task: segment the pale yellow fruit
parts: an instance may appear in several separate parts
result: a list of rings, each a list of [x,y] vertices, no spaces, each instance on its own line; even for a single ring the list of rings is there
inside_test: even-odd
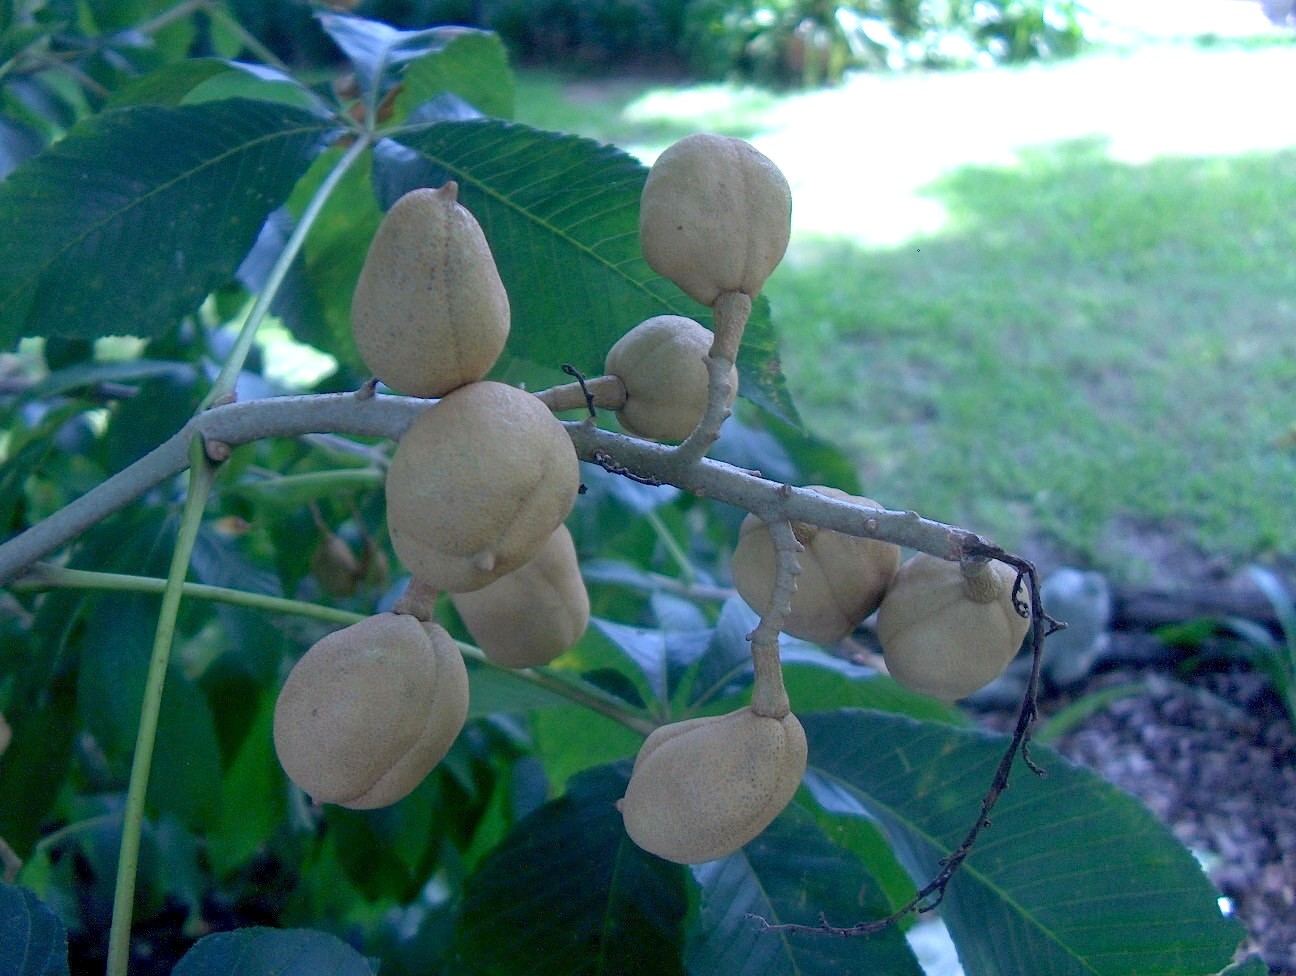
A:
[[[1018,651],[1030,625],[1029,618],[1021,616],[1013,606],[1012,591],[1018,574],[1015,569],[997,560],[982,564],[971,579],[964,575],[959,563],[920,553],[906,562],[897,573],[878,611],[877,629],[888,671],[898,683],[917,692],[950,702],[969,696],[999,676]],[[1020,597],[1029,605],[1029,593],[1024,587]]]
[[[858,537],[794,521],[793,531],[805,550],[797,556],[801,569],[783,630],[791,636],[820,643],[832,643],[845,637],[877,608],[902,559],[899,546],[878,540]],[[754,515],[748,515],[741,524],[740,537],[732,558],[732,573],[736,590],[757,613],[765,613],[772,595],[777,566],[777,553],[767,524]],[[883,509],[877,502],[826,486],[807,486],[820,494],[874,509]]]
[[[565,525],[559,525],[537,555],[528,563],[477,591],[452,594],[451,600],[476,644],[492,662],[511,668],[524,668],[547,664],[575,645],[584,633],[590,618],[589,596],[580,573],[572,537]]]
[[[658,728],[647,738],[636,759],[625,797],[618,803],[628,834],[638,846],[665,859],[686,864],[702,863],[731,854],[762,832],[786,806],[796,791],[806,768],[807,744],[801,724],[791,712],[780,719],[759,715],[747,707],[724,715],[693,719]]]
[[[646,439],[676,441],[685,439],[702,419],[708,399],[708,373],[706,361],[714,336],[710,331],[692,319],[673,315],[660,315],[643,321],[620,338],[610,349],[605,362],[605,372],[620,378],[625,386],[626,402],[618,412],[619,423],[627,433]],[[728,403],[732,404],[738,390],[737,367],[731,367]]]
[[[737,138],[705,133],[690,135],[668,147],[652,165],[642,193],[639,225],[642,254],[651,268],[707,307],[723,292],[738,291],[754,297],[784,255],[790,238],[791,194],[786,178],[774,163],[748,143]]]
[[[483,381],[452,391],[418,416],[398,444],[385,480],[388,522],[393,547],[407,570],[429,587],[454,593],[479,589],[532,559],[572,509],[580,485],[577,455],[563,426],[535,396],[505,384]]]
[[[401,394],[436,398],[485,376],[496,362],[509,335],[510,303],[483,232],[473,215],[457,202],[457,184],[452,181],[437,189],[420,188],[403,195],[387,212],[371,244],[352,297],[352,327],[357,348],[367,367],[383,382]]]
[[[364,810],[392,804],[409,794],[445,755],[465,722],[468,702],[468,676],[456,643],[442,627],[404,615],[384,612],[320,639],[293,667],[276,701],[273,731],[275,750],[288,777],[316,801]]]

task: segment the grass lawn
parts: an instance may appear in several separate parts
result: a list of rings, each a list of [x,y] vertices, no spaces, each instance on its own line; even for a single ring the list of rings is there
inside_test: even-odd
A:
[[[643,81],[590,82],[524,73],[519,90],[519,120],[612,141],[649,161],[674,138],[702,128],[748,137],[781,165],[794,187],[794,247],[767,286],[782,342],[786,373],[808,428],[840,443],[860,469],[866,493],[885,504],[961,524],[1030,553],[1095,565],[1129,581],[1157,578],[1205,552],[1231,563],[1296,557],[1296,124],[1282,96],[1296,67],[1296,46],[1250,50],[1164,47],[1052,65],[979,72],[858,78],[838,90],[786,96],[724,86],[675,86]]]

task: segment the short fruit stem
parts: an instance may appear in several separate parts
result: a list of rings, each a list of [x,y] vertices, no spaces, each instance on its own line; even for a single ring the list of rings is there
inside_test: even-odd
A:
[[[565,384],[540,391],[535,394],[550,411],[555,413],[573,410],[587,409],[586,390],[593,398],[593,407],[616,411],[624,407],[627,397],[626,388],[620,377],[613,375],[606,375],[586,380],[583,389],[579,382]]]
[[[755,678],[750,708],[756,714],[780,720],[790,712],[790,703],[784,684],[779,655],[778,636],[776,632],[767,637],[763,634],[752,641],[752,653]]]
[[[988,559],[966,559],[961,562],[960,566],[964,579],[964,591],[967,597],[975,603],[986,604],[996,601],[1000,596],[1002,585],[1000,578],[991,568]]]
[[[440,590],[417,578],[411,578],[404,592],[392,608],[392,612],[412,616],[422,622],[428,622],[433,620]]]

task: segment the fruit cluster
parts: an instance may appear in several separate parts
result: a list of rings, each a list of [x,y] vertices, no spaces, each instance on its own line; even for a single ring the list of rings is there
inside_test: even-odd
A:
[[[437,189],[416,189],[393,204],[371,244],[353,296],[352,325],[357,348],[373,375],[400,394],[437,399],[414,420],[397,445],[386,479],[387,518],[393,549],[413,579],[396,608],[329,635],[310,648],[289,673],[276,705],[273,741],[287,775],[316,801],[366,809],[394,803],[412,791],[444,756],[467,719],[468,674],[455,640],[431,618],[436,594],[447,592],[471,634],[489,660],[515,669],[547,663],[577,642],[588,623],[589,605],[570,534],[563,524],[580,488],[577,455],[562,425],[534,395],[485,378],[504,348],[510,329],[509,301],[484,235],[475,218],[457,200],[457,184],[449,182]]]
[[[743,140],[701,133],[667,148],[651,169],[640,202],[640,245],[648,266],[714,311],[713,330],[680,315],[654,316],[631,329],[608,351],[605,376],[579,385],[580,400],[546,391],[538,396],[486,379],[509,333],[509,303],[481,228],[456,199],[457,185],[411,191],[391,208],[372,243],[353,298],[353,325],[358,350],[375,376],[398,393],[435,399],[400,439],[388,471],[385,498],[392,546],[413,580],[395,612],[380,614],[322,639],[300,660],[285,683],[275,715],[275,746],[288,775],[316,800],[362,808],[391,803],[409,793],[445,754],[466,719],[469,683],[456,643],[431,618],[435,595],[445,592],[484,655],[498,665],[521,668],[548,663],[580,640],[591,610],[565,520],[579,489],[577,454],[555,411],[593,402],[614,410],[625,434],[669,443],[713,439],[737,393],[736,352],[753,299],[784,255],[790,236],[791,196],[787,181],[772,162]],[[759,834],[790,801],[807,766],[807,739],[782,690],[777,632],[822,643],[839,641],[874,612],[889,671],[904,686],[949,701],[966,696],[1002,672],[1030,627],[1014,597],[1017,573],[1003,563],[947,560],[919,554],[902,565],[898,545],[799,522],[769,521],[751,513],[743,523],[731,565],[735,586],[774,637],[752,635],[756,681],[751,704],[737,711],[664,725],[647,736],[619,807],[629,836],[646,850],[679,863],[697,863],[728,855]],[[812,491],[865,510],[881,510],[877,501],[814,485]],[[796,550],[796,584],[788,558]]]

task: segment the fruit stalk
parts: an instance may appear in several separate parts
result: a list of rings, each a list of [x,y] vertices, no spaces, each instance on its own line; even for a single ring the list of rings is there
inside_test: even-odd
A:
[[[769,604],[757,627],[749,636],[755,677],[751,707],[756,714],[780,719],[790,711],[790,702],[784,685],[779,654],[779,636],[785,618],[790,611],[792,596],[796,589],[796,578],[801,571],[797,555],[803,549],[788,520],[769,523],[770,531],[775,543],[777,566],[773,590]]]
[[[537,398],[551,411],[556,413],[587,408],[586,389],[593,398],[592,407],[616,411],[621,409],[626,401],[626,387],[618,376],[606,375],[585,380],[584,387],[578,382],[559,385],[536,393]]]
[[[981,604],[991,603],[998,599],[1002,591],[1001,579],[990,569],[990,562],[987,558],[975,557],[965,559],[960,562],[960,567],[964,580],[964,591],[967,597],[974,602]]]
[[[695,430],[673,452],[672,463],[684,466],[690,465],[701,459],[718,437],[723,422],[731,415],[730,376],[736,362],[737,354],[751,310],[751,298],[742,291],[723,292],[713,303],[713,329],[715,336],[707,360],[709,380],[707,410]]]

